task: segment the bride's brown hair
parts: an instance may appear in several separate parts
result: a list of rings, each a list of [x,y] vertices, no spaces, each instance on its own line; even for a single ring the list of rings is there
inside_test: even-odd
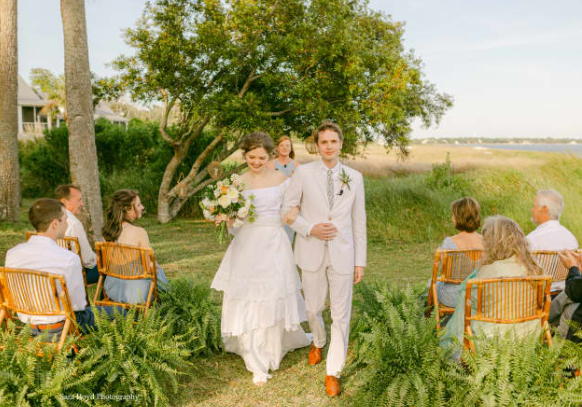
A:
[[[122,231],[122,225],[123,221],[131,223],[127,215],[130,210],[134,208],[134,202],[139,193],[137,190],[127,189],[123,189],[115,192],[111,201],[106,210],[103,231],[102,231],[105,241],[114,242],[118,239]]]
[[[243,155],[252,150],[259,148],[264,148],[270,157],[271,157],[275,147],[272,139],[270,135],[266,133],[262,132],[253,132],[243,137],[241,141],[239,147],[243,150]]]

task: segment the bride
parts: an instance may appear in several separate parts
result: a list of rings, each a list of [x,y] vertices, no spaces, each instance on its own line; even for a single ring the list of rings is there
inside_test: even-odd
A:
[[[253,373],[253,382],[260,386],[270,378],[269,371],[278,369],[281,360],[288,351],[310,345],[311,340],[299,324],[306,319],[304,300],[300,291],[301,286],[292,251],[291,245],[284,229],[280,212],[284,193],[288,183],[284,174],[266,167],[275,145],[267,133],[255,132],[244,137],[240,145],[249,170],[239,178],[244,185],[243,196],[252,198],[257,217],[253,223],[246,222],[239,228],[233,228],[233,219],[226,220],[234,237],[213,280],[211,287],[224,292],[221,329],[226,351],[236,353],[243,358],[247,369]],[[286,217],[296,215],[297,208]]]

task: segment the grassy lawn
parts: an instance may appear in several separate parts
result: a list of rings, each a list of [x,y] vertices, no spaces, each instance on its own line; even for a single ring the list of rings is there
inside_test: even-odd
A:
[[[343,380],[344,394],[340,399],[331,400],[324,392],[325,363],[314,367],[308,366],[306,361],[309,347],[291,353],[285,357],[279,370],[274,373],[273,378],[263,387],[253,386],[251,373],[246,370],[243,360],[237,355],[227,354],[197,359],[194,369],[183,377],[175,406],[303,406],[342,405],[354,390],[358,382],[357,372],[345,374]],[[214,230],[211,225],[198,220],[180,219],[165,225],[159,225],[152,216],[139,221],[148,231],[156,256],[170,279],[180,275],[192,275],[202,283],[209,284],[217,270],[226,247],[220,247],[215,243]],[[415,283],[428,280],[433,248],[430,244],[388,246],[384,244],[372,244],[368,251],[369,255],[366,279],[370,281],[377,279],[387,279],[396,283]],[[15,225],[3,224],[0,230],[0,265],[4,265],[5,251],[24,240],[24,231],[30,229],[26,220],[26,208],[22,207],[22,221]],[[325,316],[329,324],[329,310]]]
[[[399,285],[425,283],[430,273],[433,253],[443,237],[455,233],[450,223],[449,203],[463,195],[472,195],[481,203],[484,216],[500,213],[515,219],[528,234],[534,227],[530,220],[531,205],[537,189],[555,188],[565,196],[566,208],[561,222],[578,237],[582,237],[582,225],[578,203],[582,200],[582,193],[576,181],[582,178],[582,163],[578,158],[563,155],[515,152],[489,152],[467,148],[431,147],[416,147],[412,149],[413,160],[403,164],[391,155],[389,160],[380,160],[380,149],[369,151],[369,162],[378,161],[373,169],[368,169],[366,181],[369,243],[365,281],[389,281]],[[194,368],[182,377],[180,389],[173,404],[177,406],[327,406],[344,405],[356,391],[360,382],[358,371],[345,371],[342,380],[344,393],[340,398],[330,399],[324,392],[325,363],[310,368],[306,361],[309,347],[288,354],[271,380],[263,387],[254,386],[241,358],[230,354],[219,355],[196,359]],[[170,279],[184,274],[192,276],[202,284],[210,284],[226,248],[216,245],[213,226],[200,220],[179,219],[164,225],[158,224],[152,215],[139,221],[148,231],[157,259]],[[4,264],[6,250],[24,240],[24,231],[29,229],[26,212],[32,201],[23,202],[21,221],[16,224],[0,223],[0,265]],[[435,162],[444,162],[447,152],[451,152],[453,175],[445,174],[446,185],[429,174],[418,174]],[[358,309],[354,308],[353,319],[357,318]],[[329,310],[325,316],[329,325]]]

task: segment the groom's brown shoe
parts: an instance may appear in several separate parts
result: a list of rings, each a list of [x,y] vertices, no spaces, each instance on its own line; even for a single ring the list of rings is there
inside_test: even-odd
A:
[[[308,364],[311,365],[315,365],[321,362],[322,358],[322,348],[318,348],[312,343],[311,349],[309,354],[308,357]]]
[[[338,378],[334,376],[327,376],[326,375],[325,380],[326,393],[331,396],[338,396],[341,392],[341,387],[339,382],[339,378]]]

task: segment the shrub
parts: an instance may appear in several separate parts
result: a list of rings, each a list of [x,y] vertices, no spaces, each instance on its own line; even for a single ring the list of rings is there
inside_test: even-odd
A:
[[[520,339],[510,335],[493,339],[475,338],[476,354],[463,353],[464,365],[451,359],[451,349],[440,348],[434,318],[423,318],[424,300],[419,296],[424,287],[400,289],[390,287],[385,283],[373,285],[364,285],[358,289],[357,305],[359,314],[352,333],[355,344],[356,358],[349,369],[361,368],[360,374],[363,382],[353,397],[353,405],[358,406],[515,406],[573,406],[582,403],[582,379],[569,379],[570,374],[566,368],[579,365],[582,361],[582,348],[573,344],[562,345],[561,341],[555,340],[552,348],[543,345],[538,334]]]
[[[181,370],[189,365],[186,360],[190,355],[187,342],[191,339],[191,333],[180,336],[172,334],[170,325],[159,313],[156,309],[152,307],[145,318],[141,313],[136,317],[135,311],[131,311],[124,317],[119,314],[112,320],[96,311],[96,331],[86,336],[81,345],[85,350],[81,356],[95,366],[93,384],[99,393],[113,396],[132,395],[134,399],[124,400],[124,405],[143,406],[147,405],[164,406],[169,405],[168,391],[177,392],[178,382],[177,378]]]
[[[77,394],[85,395],[93,393],[93,381],[95,375],[92,371],[95,366],[94,361],[81,358],[77,358],[73,361],[67,358],[69,353],[65,351],[57,353],[55,346],[43,342],[44,337],[31,338],[30,329],[22,329],[17,333],[13,323],[9,321],[8,330],[0,332],[0,341],[4,349],[0,352],[0,406],[40,406],[89,405],[88,399],[73,397]],[[65,350],[77,342],[77,338],[69,337],[65,345]]]
[[[182,277],[169,282],[167,291],[160,291],[160,311],[170,323],[174,333],[180,335],[186,334],[193,330],[196,340],[190,342],[190,349],[193,355],[200,354],[208,354],[214,352],[222,352],[221,323],[221,306],[213,297],[212,290],[205,284],[197,284],[192,278]]]

